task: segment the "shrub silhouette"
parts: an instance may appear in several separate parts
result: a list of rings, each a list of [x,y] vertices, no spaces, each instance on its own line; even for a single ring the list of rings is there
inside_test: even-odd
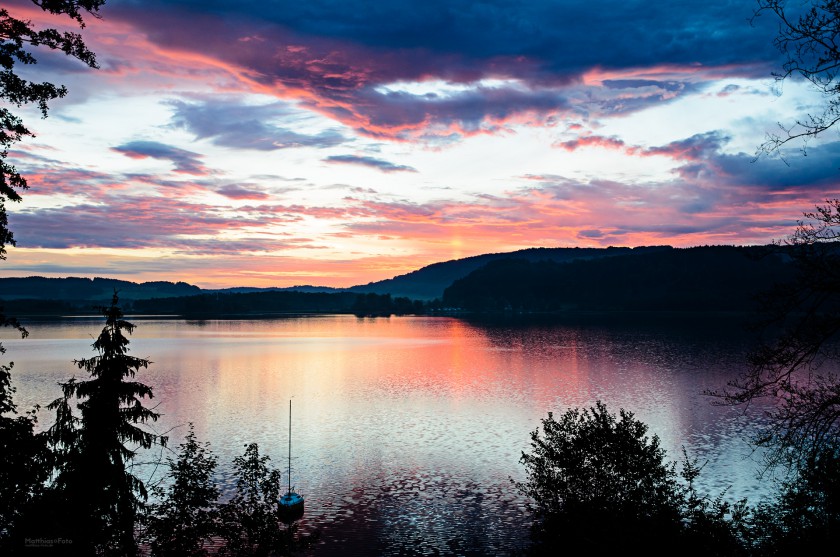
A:
[[[221,536],[226,542],[220,553],[224,555],[248,556],[261,556],[268,555],[282,545],[283,533],[277,513],[277,503],[281,489],[281,472],[268,465],[269,456],[260,456],[257,442],[246,445],[244,456],[234,458],[234,467],[237,477],[237,490],[233,498],[227,503],[221,506]]]
[[[151,554],[155,557],[171,556],[192,557],[208,555],[207,546],[211,538],[218,533],[219,525],[218,499],[220,491],[213,478],[216,466],[216,457],[210,452],[208,443],[200,444],[196,439],[192,423],[190,431],[182,444],[176,460],[169,458],[167,462],[170,482],[167,487],[157,486],[151,489],[160,502],[150,505],[144,537],[150,542]]]
[[[738,527],[745,512],[745,501],[733,508],[720,498],[710,500],[697,494],[693,482],[700,469],[686,457],[682,473],[678,475],[676,463],[667,463],[658,436],[647,436],[648,427],[624,409],[614,416],[601,401],[587,409],[570,409],[557,418],[551,413],[531,435],[531,453],[523,453],[521,461],[526,467],[527,480],[516,484],[519,490],[530,499],[534,519],[530,552],[536,555],[556,555],[558,551],[584,551],[594,555],[624,554],[636,551],[646,555],[672,554],[677,543],[682,554],[722,555],[739,554],[743,547],[737,535]]]
[[[810,459],[799,467],[795,476],[785,482],[780,493],[771,503],[760,505],[756,510],[752,525],[755,536],[755,554],[772,556],[821,554],[828,547],[836,547],[840,538],[840,453],[833,450],[825,450]]]

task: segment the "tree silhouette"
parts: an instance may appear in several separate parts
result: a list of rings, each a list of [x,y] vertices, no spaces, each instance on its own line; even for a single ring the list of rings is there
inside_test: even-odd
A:
[[[246,556],[266,556],[282,548],[283,532],[280,527],[277,511],[277,501],[280,495],[281,485],[281,473],[268,465],[269,456],[260,456],[258,444],[252,443],[247,445],[244,455],[234,458],[234,467],[237,477],[237,491],[232,500],[221,507],[222,527],[221,534],[226,543],[220,553],[225,555]]]
[[[755,551],[757,555],[777,556],[822,554],[827,547],[836,547],[840,539],[840,459],[836,453],[828,453],[812,460],[812,464],[799,470],[798,474],[784,482],[781,492],[774,501],[760,505],[756,510],[753,521],[756,532],[760,533],[756,540]]]
[[[0,8],[0,99],[9,105],[19,107],[29,104],[36,104],[43,117],[47,116],[49,102],[67,95],[67,88],[47,82],[34,82],[20,77],[15,70],[15,64],[31,65],[37,63],[37,58],[30,52],[29,47],[45,47],[52,50],[59,50],[93,68],[98,68],[95,56],[85,45],[79,33],[61,32],[52,28],[36,30],[31,22],[13,17],[6,8]],[[28,188],[27,181],[7,159],[10,147],[25,137],[34,135],[24,124],[22,119],[5,106],[0,106],[0,259],[5,259],[6,245],[15,245],[14,235],[8,228],[6,201],[19,202],[21,198],[19,192]],[[83,12],[95,17],[106,0],[31,0],[34,4],[46,12],[57,15],[67,15],[83,29],[84,25]]]
[[[206,543],[219,529],[219,516],[217,502],[221,491],[212,479],[216,466],[216,458],[210,451],[207,444],[202,445],[196,440],[192,424],[185,440],[181,445],[177,460],[168,459],[169,477],[171,483],[166,487],[152,488],[160,502],[150,506],[145,536],[150,542],[152,556],[160,557],[169,556],[192,557],[207,555]]]
[[[770,400],[767,427],[756,440],[757,444],[769,449],[768,465],[809,466],[812,460],[840,448],[840,376],[836,367],[840,362],[837,342],[840,331],[840,208],[840,200],[834,199],[805,215],[806,221],[801,221],[796,230],[786,241],[793,249],[789,251],[797,270],[794,280],[769,291],[764,295],[765,319],[761,324],[765,331],[765,340],[751,353],[747,370],[724,390],[711,393],[729,405],[748,405],[763,399]]]
[[[746,503],[742,502],[733,507],[718,498],[712,501],[698,494],[693,484],[701,469],[686,457],[682,474],[677,474],[676,463],[668,463],[657,436],[647,437],[647,426],[622,408],[618,416],[611,414],[601,401],[586,409],[570,409],[557,418],[551,413],[542,422],[542,431],[536,429],[531,435],[531,453],[522,453],[521,462],[526,466],[527,480],[516,484],[521,493],[529,497],[534,518],[530,554],[555,555],[562,551],[604,555],[640,553],[646,555],[671,555],[678,546],[682,555],[738,555],[743,547],[738,535],[738,526],[746,514]]]
[[[56,420],[48,433],[56,455],[58,472],[52,490],[52,502],[47,506],[64,515],[60,519],[67,536],[74,539],[74,550],[103,552],[118,555],[131,555],[137,551],[134,535],[136,518],[147,497],[145,486],[128,468],[140,448],[148,449],[157,443],[166,444],[166,439],[143,429],[140,425],[158,419],[159,414],[143,406],[142,399],[153,396],[152,389],[143,383],[131,380],[140,369],[148,367],[150,360],[129,356],[127,336],[134,330],[134,325],[124,320],[115,292],[110,306],[102,310],[107,322],[93,345],[99,355],[74,362],[89,374],[91,379],[78,381],[74,378],[61,384],[64,395],[47,406],[56,412]],[[80,400],[76,405],[80,415],[74,414],[71,402],[74,398]]]
[[[550,554],[561,548],[589,548],[597,552],[643,545],[646,536],[652,529],[671,536],[661,536],[658,543],[667,543],[680,521],[679,506],[675,496],[677,488],[677,475],[674,467],[664,463],[665,452],[660,446],[658,437],[647,438],[647,426],[633,418],[632,414],[621,409],[619,418],[609,413],[604,403],[598,402],[594,407],[582,410],[572,408],[556,419],[551,412],[542,422],[542,434],[538,429],[531,434],[531,453],[523,453],[521,461],[525,466],[528,478],[517,487],[533,501],[532,509],[536,519],[533,532],[535,554]]]
[[[794,75],[800,76],[810,82],[825,99],[826,103],[822,113],[809,114],[790,125],[780,125],[781,133],[769,135],[765,143],[760,146],[759,152],[772,153],[791,140],[813,138],[840,122],[840,81],[837,76],[840,68],[840,3],[836,0],[804,0],[791,5],[785,0],[758,0],[756,17],[771,13],[779,23],[779,31],[773,43],[785,57],[782,70],[774,74],[777,80],[782,81]]]
[[[67,88],[47,82],[37,83],[20,77],[15,70],[16,64],[31,65],[37,62],[29,47],[42,47],[61,51],[93,68],[98,67],[94,55],[85,45],[79,34],[49,29],[36,30],[30,22],[13,17],[5,7],[0,7],[0,99],[3,103],[0,107],[0,260],[6,260],[6,245],[15,245],[14,235],[8,227],[7,202],[17,202],[21,200],[20,192],[28,188],[27,181],[7,159],[10,147],[25,137],[34,135],[10,108],[31,104],[37,105],[43,117],[47,116],[49,102],[67,94]],[[19,519],[23,508],[21,498],[28,499],[33,495],[32,490],[41,483],[40,472],[35,464],[35,454],[41,454],[41,440],[34,436],[35,415],[15,416],[16,410],[12,401],[13,390],[10,383],[11,362],[8,366],[0,365],[0,413],[13,415],[0,418],[0,469],[0,502],[0,525],[7,525],[5,532],[11,531],[14,520]],[[32,0],[34,4],[46,12],[57,15],[65,14],[84,28],[83,11],[98,18],[98,9],[104,4],[104,0]],[[27,331],[15,320],[6,316],[0,306],[0,327],[14,327],[25,337]],[[5,352],[0,343],[0,354]]]
[[[35,410],[19,415],[13,399],[14,389],[10,383],[12,363],[7,366],[0,365],[0,554],[9,554],[19,545],[20,529],[28,508],[33,500],[41,494],[49,473],[50,454],[44,438],[35,434],[36,417]],[[0,355],[5,351],[0,345]]]

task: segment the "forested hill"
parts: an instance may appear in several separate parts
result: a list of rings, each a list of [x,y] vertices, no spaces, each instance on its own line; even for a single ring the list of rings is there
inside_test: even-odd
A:
[[[564,262],[506,259],[494,261],[455,282],[444,292],[443,305],[473,311],[515,311],[538,312],[577,311],[748,311],[756,308],[755,294],[792,278],[792,270],[787,257],[777,252],[769,256],[767,248],[759,247],[711,246],[649,252],[605,258]]]
[[[61,300],[78,302],[89,301],[100,305],[105,304],[110,300],[114,290],[119,291],[121,299],[130,300],[192,295],[202,292],[199,287],[182,282],[175,283],[162,281],[140,283],[108,278],[81,278],[77,277],[59,278],[50,278],[34,276],[22,278],[0,278],[0,299],[7,300],[25,299],[42,300]]]
[[[671,246],[652,246],[635,248],[621,247],[595,248],[533,248],[520,250],[513,252],[487,254],[432,264],[415,271],[389,279],[352,287],[350,292],[388,294],[416,299],[429,300],[441,297],[445,289],[455,281],[460,279],[494,261],[514,258],[518,260],[536,262],[542,261],[565,262],[583,259],[590,259],[671,250]]]

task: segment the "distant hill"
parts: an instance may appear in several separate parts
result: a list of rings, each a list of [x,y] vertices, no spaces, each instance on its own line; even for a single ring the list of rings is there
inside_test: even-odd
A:
[[[0,278],[0,299],[5,300],[31,299],[38,300],[62,300],[80,302],[88,301],[93,303],[102,304],[109,302],[114,290],[119,291],[120,298],[124,300],[132,300],[190,295],[201,293],[200,287],[181,282],[176,283],[160,281],[139,283],[109,278],[81,278],[77,277],[59,278],[50,278],[33,276],[22,278]]]
[[[0,308],[7,314],[19,317],[82,314],[97,314],[99,308],[109,302],[114,291],[118,291],[123,309],[129,313],[143,313],[155,315],[179,315],[195,317],[262,316],[295,313],[351,313],[362,316],[421,313],[426,309],[423,305],[404,298],[393,298],[389,295],[354,293],[328,287],[302,286],[283,288],[258,288],[246,287],[215,290],[203,290],[196,286],[184,283],[158,282],[136,283],[115,279],[59,278],[28,277],[0,279]]]
[[[207,293],[226,293],[230,294],[237,293],[248,293],[261,292],[282,291],[316,293],[334,293],[346,291],[347,289],[322,286],[302,285],[297,285],[290,287],[268,287],[264,288],[254,287],[234,287],[219,289],[203,289],[202,292]]]
[[[443,306],[481,312],[646,311],[749,311],[756,308],[755,295],[790,279],[793,271],[788,258],[779,252],[768,256],[768,249],[761,247],[710,246],[618,255],[614,257],[571,261],[564,263],[553,261],[533,261],[509,258],[493,261],[454,283],[446,289],[443,298]]]
[[[505,259],[513,259],[532,262],[548,261],[561,262],[664,251],[674,249],[669,246],[636,247],[635,248],[619,247],[597,248],[531,248],[511,252],[487,254],[432,264],[415,271],[389,279],[348,288],[350,292],[384,294],[415,299],[428,300],[442,297],[444,290],[454,282],[494,261]]]

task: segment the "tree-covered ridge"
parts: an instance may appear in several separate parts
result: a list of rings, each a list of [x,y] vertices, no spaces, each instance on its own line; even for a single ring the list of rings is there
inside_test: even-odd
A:
[[[654,252],[564,263],[511,259],[495,261],[455,282],[444,292],[443,305],[473,311],[513,311],[536,312],[588,311],[747,311],[755,309],[755,294],[790,278],[792,270],[784,251],[773,252],[763,247],[708,246]]]
[[[156,281],[139,283],[111,278],[85,278],[79,277],[53,278],[33,276],[29,277],[0,278],[0,299],[9,301],[18,299],[39,300],[86,301],[100,304],[102,299],[107,299],[114,290],[119,290],[121,301],[157,297],[180,296],[201,293],[200,287],[181,282]]]
[[[651,246],[647,247],[570,248],[564,247],[553,248],[537,247],[508,252],[485,254],[431,264],[406,274],[380,281],[343,288],[303,285],[287,287],[235,287],[220,289],[205,289],[182,282],[175,283],[164,281],[139,283],[111,278],[81,278],[77,277],[57,278],[38,277],[0,278],[0,300],[47,300],[69,302],[88,300],[98,302],[108,296],[115,289],[119,290],[123,303],[141,299],[196,295],[202,293],[223,294],[242,294],[273,291],[288,291],[314,293],[337,293],[347,291],[359,294],[375,294],[429,301],[442,296],[444,289],[457,280],[493,261],[512,258],[530,261],[553,261],[560,262],[671,250],[670,246]]]
[[[565,247],[548,248],[544,247],[527,248],[511,252],[491,253],[431,264],[409,273],[384,280],[356,286],[349,288],[352,292],[386,294],[425,300],[430,300],[441,297],[445,289],[455,281],[495,261],[510,259],[530,261],[546,261],[563,262],[671,250],[671,246],[644,246],[635,248],[623,247],[591,248]]]

